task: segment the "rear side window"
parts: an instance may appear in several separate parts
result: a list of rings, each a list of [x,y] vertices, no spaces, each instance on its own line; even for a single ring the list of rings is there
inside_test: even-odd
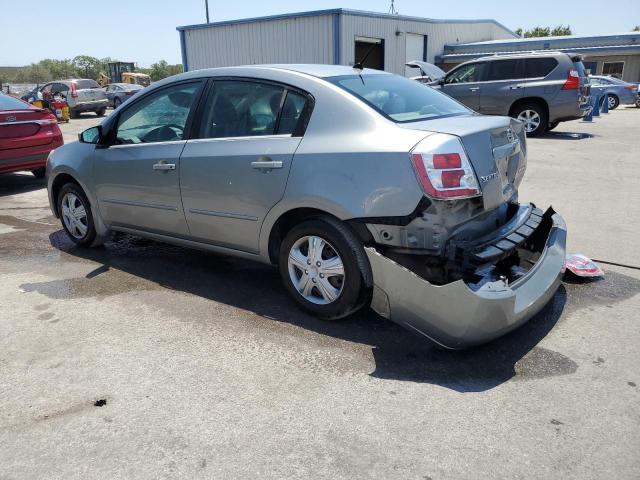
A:
[[[519,71],[519,61],[514,59],[515,60],[503,60],[491,61],[487,63],[487,70],[486,81],[493,81],[514,79],[523,78]]]
[[[277,132],[279,134],[292,134],[295,132],[305,107],[306,99],[303,95],[290,91],[287,94],[280,116]]]
[[[25,110],[31,108],[28,104],[22,101],[8,95],[0,94],[0,110]]]
[[[83,79],[79,80],[75,80],[74,82],[78,90],[100,88],[99,84],[95,81],[90,79]]]
[[[279,134],[293,134],[295,130],[305,107],[306,97],[291,91],[282,86],[258,82],[239,80],[216,80],[204,106],[198,138],[252,137]]]
[[[525,78],[533,78],[546,77],[558,64],[557,60],[553,58],[529,58],[525,60]]]

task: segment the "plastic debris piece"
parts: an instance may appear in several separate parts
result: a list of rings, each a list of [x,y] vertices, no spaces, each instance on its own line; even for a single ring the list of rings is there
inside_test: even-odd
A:
[[[587,257],[581,254],[572,253],[566,255],[565,263],[565,267],[575,275],[581,277],[604,277],[604,273],[597,264]]]

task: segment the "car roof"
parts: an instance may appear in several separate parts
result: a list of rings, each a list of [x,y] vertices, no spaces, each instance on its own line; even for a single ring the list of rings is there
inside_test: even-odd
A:
[[[548,57],[567,56],[567,54],[563,52],[555,51],[539,51],[537,52],[517,52],[500,54],[492,55],[488,55],[475,59],[475,61],[487,61],[509,59],[532,58]]]
[[[266,69],[271,70],[288,71],[306,74],[319,78],[323,78],[346,75],[369,74],[380,74],[391,75],[390,73],[378,70],[366,68],[362,70],[356,69],[350,66],[317,64],[261,64],[257,65],[252,65],[228,67],[212,68],[189,72],[189,73],[198,72],[197,76],[207,76],[218,73],[222,73],[227,74],[235,69],[241,69],[246,70],[255,69],[257,73]]]

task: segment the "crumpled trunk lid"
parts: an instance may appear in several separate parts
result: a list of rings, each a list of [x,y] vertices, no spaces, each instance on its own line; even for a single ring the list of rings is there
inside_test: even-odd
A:
[[[451,117],[399,124],[403,128],[456,135],[460,138],[477,176],[483,197],[484,209],[489,211],[514,198],[526,168],[526,142],[524,129],[522,123],[509,117],[471,114]]]

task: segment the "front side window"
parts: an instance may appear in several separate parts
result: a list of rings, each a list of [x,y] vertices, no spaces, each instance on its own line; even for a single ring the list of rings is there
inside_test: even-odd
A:
[[[497,60],[488,62],[487,69],[486,81],[497,81],[523,78],[519,71],[519,60]]]
[[[125,110],[119,119],[116,136],[116,144],[126,144],[150,143],[183,140],[184,136],[187,120],[200,86],[200,82],[181,84],[170,86],[145,97]]]
[[[415,81],[395,75],[351,75],[326,78],[331,82],[344,89],[366,103],[391,120],[398,122],[411,122],[447,116],[460,115],[469,113],[468,109],[453,99],[432,88]]]
[[[272,135],[283,133],[292,133],[300,116],[304,102],[301,105],[294,92],[289,92],[282,86],[250,81],[238,80],[216,80],[203,108],[202,119],[198,138],[248,137]],[[282,126],[278,128],[279,115],[282,109],[284,118],[280,119]]]
[[[445,84],[465,83],[472,82],[477,82],[481,80],[482,76],[482,71],[484,67],[484,63],[475,63],[471,64],[465,65],[455,70],[445,77]]]

